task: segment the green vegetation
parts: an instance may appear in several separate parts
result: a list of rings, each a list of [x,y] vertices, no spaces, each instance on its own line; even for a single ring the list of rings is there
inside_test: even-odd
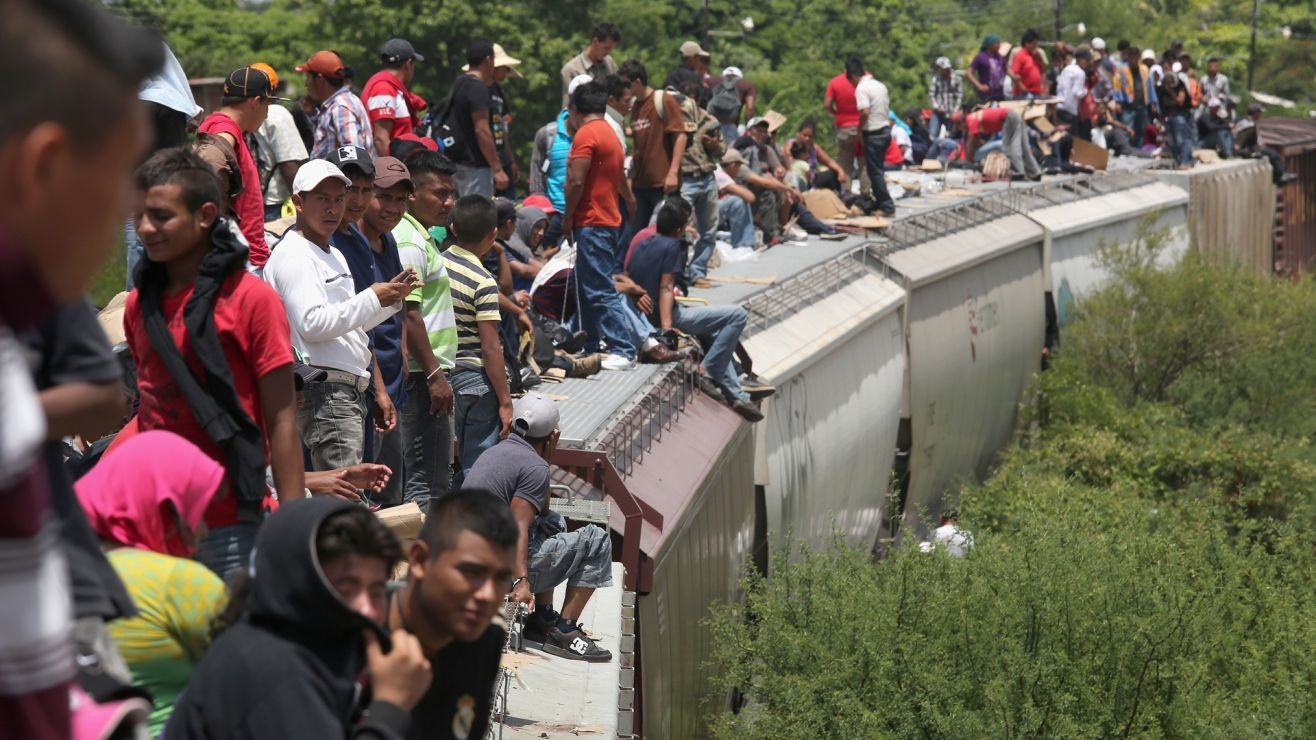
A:
[[[1316,378],[1310,359],[1316,351],[1316,284],[1279,282],[1190,257],[1173,269],[1154,268],[1155,239],[1106,255],[1120,282],[1083,303],[1053,369],[1037,380],[1037,401],[1026,409],[1022,435],[988,482],[964,493],[960,510],[978,545],[964,560],[899,548],[881,564],[850,550],[775,558],[769,580],[750,577],[746,607],[721,607],[714,619],[721,689],[740,688],[750,701],[738,715],[712,707],[711,727],[718,737],[1316,737],[1316,666],[1308,652],[1316,640],[1316,551],[1313,546],[1316,476],[1311,454]]]

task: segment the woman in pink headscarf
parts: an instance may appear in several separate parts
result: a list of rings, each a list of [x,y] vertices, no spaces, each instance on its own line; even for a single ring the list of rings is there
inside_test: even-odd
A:
[[[163,431],[148,431],[131,438],[76,483],[77,496],[113,567],[125,584],[138,609],[138,616],[109,623],[109,632],[133,674],[135,682],[150,691],[156,703],[149,722],[152,737],[159,736],[177,698],[209,643],[211,625],[229,600],[223,582],[207,568],[190,559],[204,533],[203,514],[212,499],[221,493],[224,468],[182,437]]]

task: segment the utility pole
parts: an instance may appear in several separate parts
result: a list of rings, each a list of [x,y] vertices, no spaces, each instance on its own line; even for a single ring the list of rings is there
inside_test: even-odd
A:
[[[1247,88],[1250,93],[1253,88],[1253,72],[1256,54],[1257,28],[1259,21],[1259,17],[1261,0],[1253,0],[1253,9],[1251,27],[1251,34],[1250,49],[1247,72]]]
[[[1062,40],[1061,5],[1060,4],[1061,0],[1052,0],[1053,10],[1054,37],[1057,42]]]

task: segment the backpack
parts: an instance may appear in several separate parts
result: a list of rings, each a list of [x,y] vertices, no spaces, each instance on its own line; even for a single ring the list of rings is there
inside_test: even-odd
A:
[[[439,150],[451,159],[461,158],[465,151],[466,142],[462,141],[461,133],[451,121],[452,105],[457,88],[468,75],[463,74],[453,85],[449,95],[444,101],[432,107],[421,125],[420,135],[432,139],[438,144]]]
[[[708,112],[715,116],[720,121],[732,121],[738,118],[742,102],[735,80],[724,80],[714,88],[707,107]]]
[[[698,107],[697,101],[677,91],[669,89],[665,90],[660,89],[654,91],[653,96],[654,103],[659,119],[665,121],[665,106],[663,100],[663,95],[671,95],[675,97],[681,110],[687,134],[696,131],[701,112]]]
[[[1011,172],[1009,160],[1004,153],[999,150],[994,150],[986,155],[982,166],[983,180],[990,181],[1009,180]]]

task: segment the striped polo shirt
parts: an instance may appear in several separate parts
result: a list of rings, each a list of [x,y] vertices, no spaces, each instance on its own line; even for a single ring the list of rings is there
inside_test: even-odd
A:
[[[408,303],[419,303],[421,315],[426,328],[431,348],[441,368],[451,370],[454,366],[457,352],[458,334],[453,309],[449,273],[445,265],[446,260],[431,236],[417,220],[408,212],[392,232],[397,244],[399,260],[403,268],[414,268],[422,283],[405,298]],[[413,355],[408,360],[408,371],[419,372],[423,369]]]
[[[457,366],[478,370],[483,369],[483,360],[478,326],[479,322],[501,322],[498,300],[498,289],[495,281],[476,256],[459,245],[453,243],[445,252],[450,282],[453,308],[457,325]]]

